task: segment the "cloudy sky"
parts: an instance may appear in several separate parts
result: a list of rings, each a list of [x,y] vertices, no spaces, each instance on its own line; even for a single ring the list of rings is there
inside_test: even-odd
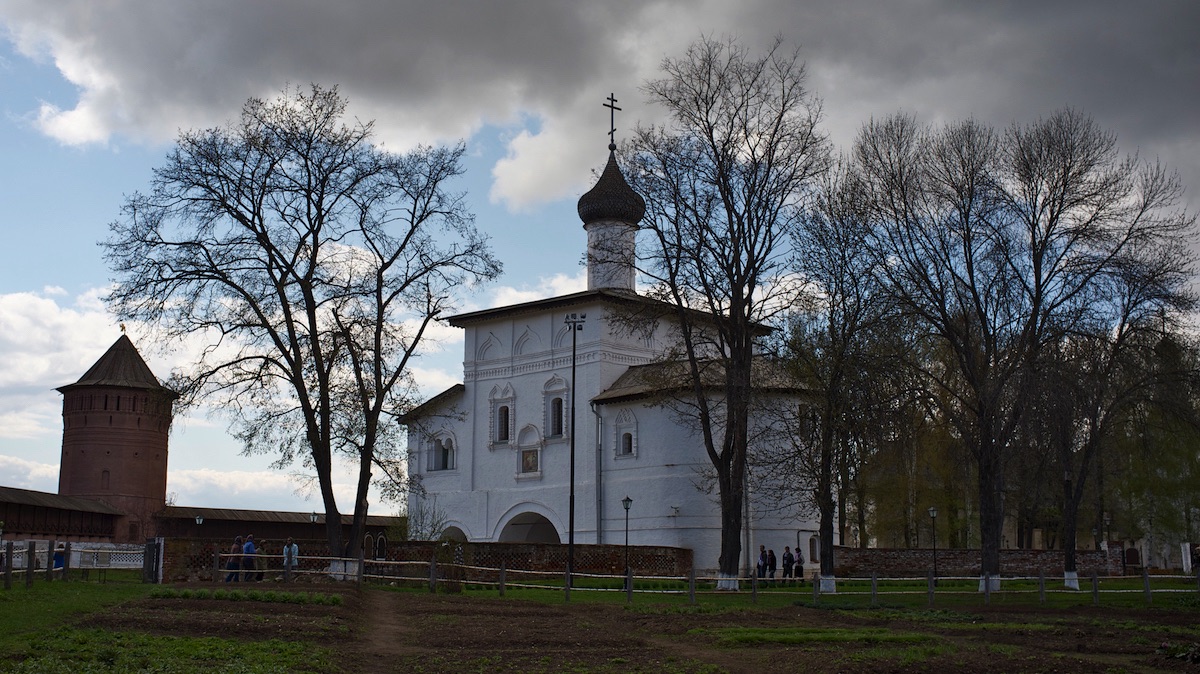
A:
[[[585,240],[574,205],[606,158],[608,111],[600,105],[611,91],[619,99],[618,136],[662,114],[645,103],[639,89],[665,56],[677,56],[700,35],[735,36],[754,50],[778,36],[801,47],[813,91],[824,101],[824,128],[838,148],[846,148],[863,121],[902,110],[934,124],[972,116],[1000,127],[1035,120],[1065,106],[1080,108],[1117,135],[1122,149],[1176,169],[1187,187],[1189,211],[1200,205],[1200,2],[1099,0],[1072,2],[913,0],[895,2],[764,0],[565,2],[559,0],[439,2],[287,0],[212,0],[189,3],[125,0],[0,1],[0,446],[0,484],[56,492],[62,400],[54,388],[76,380],[120,334],[101,301],[110,278],[98,248],[125,195],[143,188],[179,130],[215,126],[235,117],[248,96],[272,97],[288,84],[338,85],[359,119],[375,119],[379,140],[392,149],[464,139],[470,155],[462,188],[507,268],[504,278],[484,296],[463,299],[464,311],[578,290],[586,285],[580,264]],[[220,416],[196,414],[175,422],[168,487],[180,504],[298,510],[320,507],[294,470],[272,471],[269,457],[241,457]],[[461,379],[461,335],[448,328],[439,348],[420,363],[420,379],[431,394]],[[129,333],[161,378],[186,357],[186,350],[162,351],[135,325]],[[353,477],[347,472],[341,489],[344,510]],[[382,503],[371,512],[395,510]]]

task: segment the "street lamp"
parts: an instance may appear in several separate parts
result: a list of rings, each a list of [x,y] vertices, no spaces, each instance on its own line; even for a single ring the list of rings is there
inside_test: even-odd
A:
[[[201,515],[196,515],[195,519],[195,523],[198,525],[202,525],[204,521],[204,517]]]
[[[316,524],[318,520],[318,516],[315,512],[315,511],[311,513],[310,518],[310,523],[315,524]]]
[[[569,326],[572,333],[571,388],[571,405],[569,477],[569,528],[567,574],[568,585],[573,586],[575,519],[575,483],[576,461],[575,452],[576,403],[577,333],[582,330],[587,315],[571,313],[566,315],[564,323]]]
[[[629,512],[633,499],[627,496],[621,501],[625,511],[625,570],[627,590],[629,586],[630,561],[629,563]]]
[[[935,583],[938,575],[937,568],[936,526],[936,519],[938,512],[937,506],[932,506],[928,508],[928,513],[931,519],[931,524],[933,547],[933,572]]]

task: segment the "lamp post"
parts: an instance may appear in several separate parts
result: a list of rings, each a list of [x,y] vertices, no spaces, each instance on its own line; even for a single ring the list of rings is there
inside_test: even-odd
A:
[[[629,512],[633,499],[627,496],[622,501],[625,513],[625,571],[627,590],[629,587],[629,575],[630,571],[629,552]]]
[[[573,585],[575,519],[575,500],[576,446],[575,442],[576,434],[576,376],[577,354],[577,333],[582,330],[587,314],[578,314],[572,313],[565,316],[564,323],[569,326],[572,333],[571,390],[571,405],[569,477],[569,524],[568,545],[567,578],[568,586]]]
[[[202,525],[204,521],[204,517],[201,515],[196,515],[195,519],[195,523],[198,525]]]
[[[933,547],[933,569],[934,581],[936,585],[938,575],[937,566],[936,528],[936,519],[938,512],[936,505],[928,508],[928,513],[931,519],[931,524]]]

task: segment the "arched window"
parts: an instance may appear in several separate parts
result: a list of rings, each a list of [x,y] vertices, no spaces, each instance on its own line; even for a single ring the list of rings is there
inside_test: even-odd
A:
[[[510,385],[506,385],[502,388],[498,386],[492,389],[489,398],[491,413],[489,437],[490,446],[501,445],[508,445],[512,440],[516,420],[514,413],[515,393]]]
[[[631,410],[625,409],[619,412],[615,421],[616,438],[615,449],[616,456],[619,458],[636,456],[638,449],[638,438],[637,419]]]
[[[449,438],[437,438],[432,442],[429,470],[434,471],[453,470],[455,467],[455,457],[453,440]]]
[[[101,484],[100,488],[103,490],[108,490],[110,487],[110,472],[107,470],[103,470],[101,474]]]
[[[569,393],[569,387],[565,379],[555,374],[543,386],[544,414],[544,434],[548,442],[562,441],[567,435],[566,401]]]
[[[549,435],[557,437],[564,435],[563,412],[564,414],[562,397],[556,397],[551,400],[550,419],[550,430]]]
[[[808,562],[817,562],[819,559],[819,537],[814,535],[809,538],[809,549]]]
[[[386,559],[387,555],[387,541],[384,534],[380,534],[377,539],[376,550],[376,559],[381,560]]]
[[[496,443],[505,443],[509,442],[510,436],[510,428],[511,418],[509,405],[501,405],[497,411],[497,424],[495,432]]]

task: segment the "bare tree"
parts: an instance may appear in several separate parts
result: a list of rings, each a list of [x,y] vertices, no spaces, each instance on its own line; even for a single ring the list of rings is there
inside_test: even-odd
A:
[[[816,430],[815,504],[819,513],[821,579],[834,578],[834,517],[844,524],[847,503],[860,463],[863,436],[867,431],[852,420],[866,418],[866,408],[874,403],[867,399],[870,380],[878,374],[884,355],[871,333],[881,327],[892,303],[877,280],[876,259],[869,254],[870,220],[859,181],[844,162],[826,176],[808,214],[798,222],[793,233],[795,254],[794,269],[811,291],[805,302],[795,305],[786,353],[799,378],[813,394],[811,418]],[[858,497],[856,512],[859,530],[866,536],[865,505]],[[865,496],[859,489],[855,496]]]
[[[798,218],[812,179],[827,165],[827,142],[816,128],[821,108],[804,86],[805,72],[796,52],[785,52],[779,39],[759,58],[735,41],[703,38],[692,45],[683,58],[663,60],[664,77],[644,85],[651,100],[667,108],[671,120],[666,127],[639,128],[632,143],[631,178],[648,203],[643,228],[649,232],[640,267],[654,282],[649,294],[675,307],[674,318],[680,329],[678,350],[667,356],[688,363],[687,387],[704,448],[716,472],[721,512],[720,574],[736,586],[740,555],[750,411],[754,387],[750,367],[764,324],[789,305],[799,288],[788,280],[787,233]],[[718,393],[706,387],[703,363],[716,361],[724,379]]]
[[[316,475],[326,514],[328,545],[333,554],[352,554],[362,536],[373,463],[397,449],[395,417],[411,405],[412,382],[409,364],[430,324],[453,305],[455,291],[495,277],[500,272],[460,195],[447,191],[446,183],[461,174],[462,147],[418,149],[406,154],[390,154],[372,143],[372,124],[343,122],[346,102],[335,90],[312,86],[310,91],[286,91],[276,100],[249,99],[238,121],[221,128],[181,133],[165,164],[154,172],[151,193],[130,196],[103,247],[119,282],[107,300],[120,317],[154,324],[165,343],[198,338],[206,345],[198,362],[172,380],[190,403],[203,399],[229,414],[246,453],[278,453],[278,467],[299,460]],[[340,516],[333,489],[334,458],[340,453],[359,463],[352,530],[343,548]]]
[[[952,369],[927,369],[929,379],[946,392],[944,410],[974,458],[978,474],[983,573],[997,574],[1004,516],[1005,466],[1013,436],[1027,408],[1029,390],[1044,346],[1080,325],[1096,298],[1097,285],[1131,252],[1190,230],[1194,219],[1177,209],[1180,193],[1179,181],[1160,167],[1118,155],[1114,137],[1077,111],[1066,110],[1027,126],[1012,126],[1003,135],[973,120],[955,123],[936,131],[919,127],[910,117],[898,116],[866,124],[855,146],[856,159],[871,196],[880,231],[876,244],[888,286],[910,311],[924,321],[953,354]]]

